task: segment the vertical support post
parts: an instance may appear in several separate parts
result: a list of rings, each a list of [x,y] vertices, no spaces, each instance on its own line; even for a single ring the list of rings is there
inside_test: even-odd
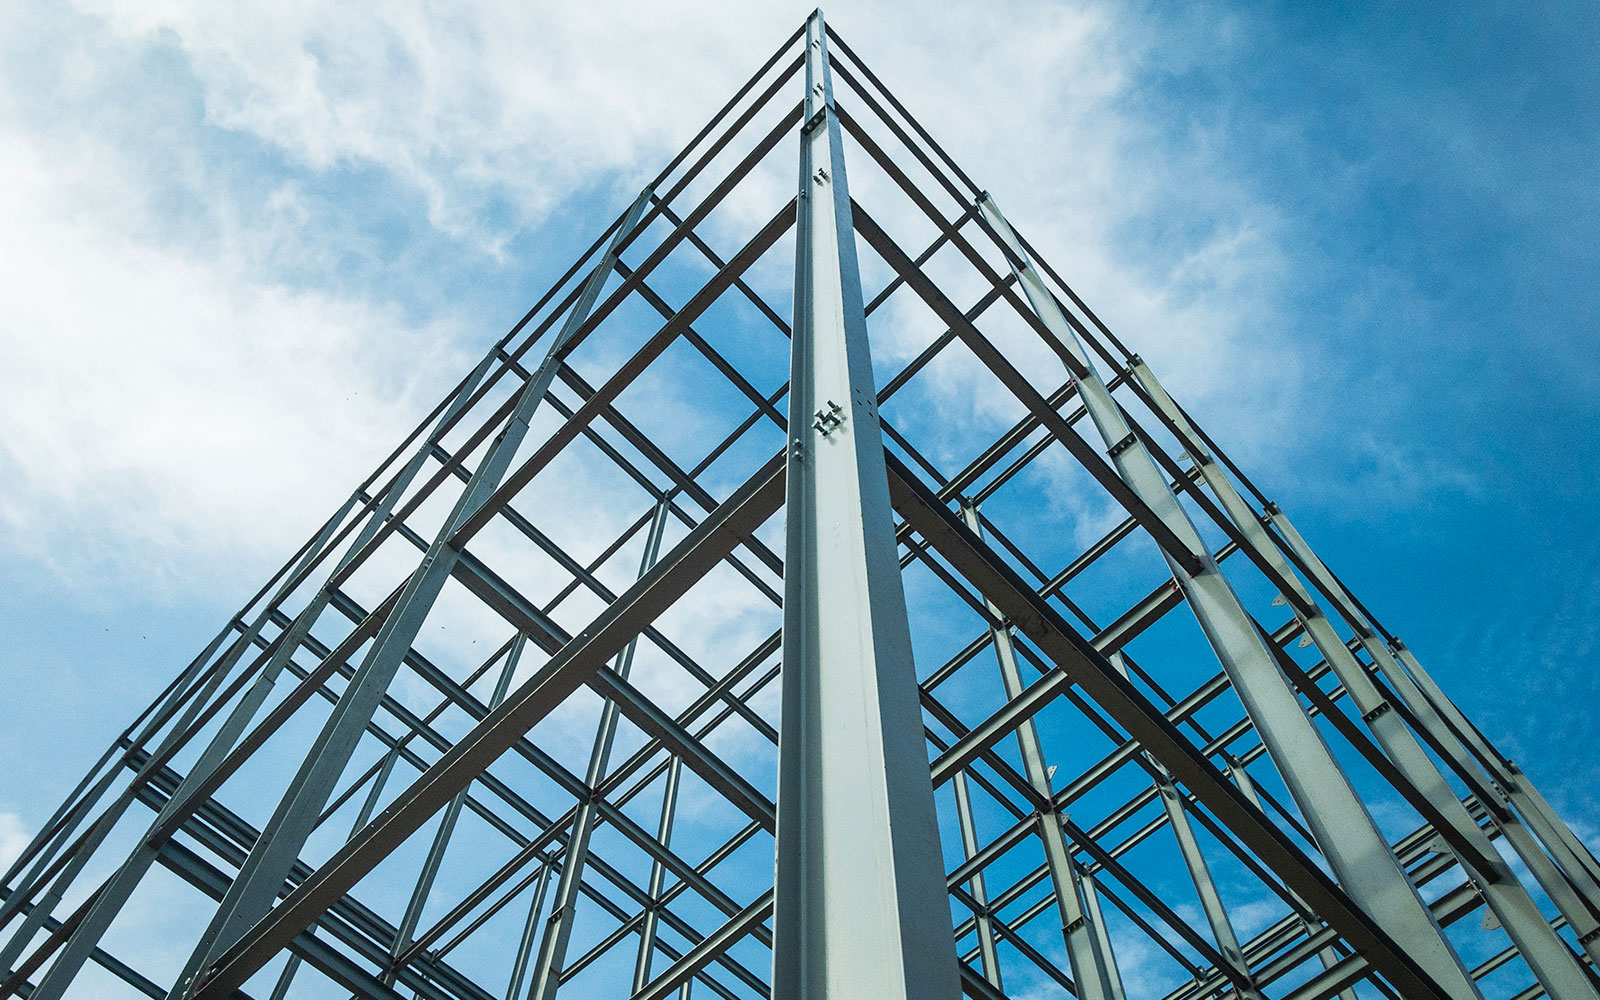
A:
[[[1118,474],[1201,564],[1192,576],[1172,554],[1163,550],[1184,597],[1224,669],[1341,886],[1377,921],[1446,992],[1460,1000],[1482,1000],[1475,983],[1414,887],[1274,659],[1257,629],[1145,446],[1132,431],[1060,307],[1041,280],[1020,243],[991,198],[986,193],[978,199],[982,215],[997,236],[1035,314],[1074,361],[1072,374],[1078,381],[1080,398],[1102,437]]]
[[[1101,954],[1097,933],[1080,899],[1080,876],[1056,812],[1048,810],[1036,814],[1036,831],[1043,844],[1062,929],[1063,938],[1080,1000],[1113,1000],[1106,955]],[[1046,803],[1054,797],[1047,765],[1033,717],[1029,717],[1015,729],[1027,781]],[[986,607],[996,623],[989,629],[1007,699],[1017,699],[1025,688],[1008,627],[1002,622],[1002,612],[986,599]],[[975,505],[962,504],[961,517],[976,536],[982,537],[981,520]]]
[[[774,1000],[825,1000],[867,996],[879,1000],[954,1000],[959,990],[958,970],[877,409],[840,128],[835,114],[823,15],[817,10],[806,24],[806,91],[800,147],[795,292],[788,434],[782,688],[778,785],[772,993]]]
[[[532,956],[532,950],[537,940],[538,919],[548,885],[551,868],[548,862],[542,862],[514,962],[506,994],[506,1000],[518,1000]]]
[[[1589,978],[1551,928],[1532,899],[1498,853],[1400,715],[1394,711],[1369,674],[1351,652],[1272,539],[1254,511],[1202,445],[1191,424],[1144,362],[1136,357],[1130,362],[1133,376],[1151,402],[1178,430],[1181,444],[1249,546],[1273,567],[1287,584],[1296,617],[1343,685],[1376,741],[1404,776],[1430,801],[1458,837],[1474,845],[1481,861],[1476,861],[1466,852],[1455,852],[1466,871],[1478,881],[1485,900],[1548,994],[1557,1000],[1593,1000],[1597,996]]]
[[[1092,874],[1084,874],[1081,879],[1084,904],[1100,952],[1106,958],[1106,971],[1112,1000],[1126,1000],[1125,988],[1115,956],[1099,898],[1096,881]]]
[[[981,967],[984,977],[997,989],[1003,989],[1000,967],[984,872],[980,869],[974,873],[968,884],[968,891],[979,908],[974,917]],[[969,860],[979,852],[981,846],[975,830],[975,820],[971,806],[969,783],[964,768],[955,774],[952,783],[964,856]]]
[[[554,901],[535,965],[530,1000],[553,1000],[559,985],[588,857],[589,845],[598,816],[597,802],[590,797],[579,804],[567,845]],[[605,780],[620,715],[620,708],[613,700],[604,703],[585,779],[586,787],[596,788]],[[671,506],[670,494],[659,501],[650,527],[638,574],[643,577],[656,562]],[[638,641],[635,636],[617,657],[614,668],[621,677],[627,678],[631,670]]]
[[[641,926],[632,990],[632,994],[637,994],[648,985],[659,924],[660,897],[663,891],[666,869],[661,857],[653,860],[647,887],[647,906]],[[674,754],[670,759],[664,781],[662,805],[658,826],[657,840],[664,849],[670,846],[683,760]]]

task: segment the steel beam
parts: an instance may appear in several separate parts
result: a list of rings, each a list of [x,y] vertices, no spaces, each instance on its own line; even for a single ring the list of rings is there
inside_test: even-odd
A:
[[[589,845],[598,817],[598,802],[593,798],[580,802],[566,846],[552,911],[543,935],[535,965],[530,1000],[553,1000],[558,987],[579,899],[579,889],[588,855]],[[584,784],[590,788],[599,787],[606,775],[620,715],[620,707],[614,699],[604,701]],[[670,507],[664,502],[657,505],[646,542],[639,573],[641,579],[656,562]],[[631,670],[637,645],[637,636],[618,654],[613,672],[625,681]]]
[[[904,598],[895,543],[840,131],[833,98],[823,18],[819,10],[809,20],[805,111],[800,140],[799,200],[788,434],[782,696],[779,754],[777,848],[772,986],[774,1000],[818,1000],[862,996],[901,1000],[954,1000],[959,984]]]

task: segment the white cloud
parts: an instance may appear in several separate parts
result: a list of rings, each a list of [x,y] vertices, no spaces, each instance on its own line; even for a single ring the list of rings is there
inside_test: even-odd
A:
[[[354,483],[349,471],[373,464],[412,410],[411,390],[426,365],[457,363],[435,330],[408,325],[394,310],[330,293],[296,291],[259,279],[242,260],[212,259],[142,242],[128,231],[139,195],[118,185],[114,152],[90,146],[84,169],[65,172],[51,149],[14,132],[4,136],[8,154],[0,168],[0,228],[13,235],[0,253],[0,364],[7,386],[0,398],[0,464],[10,485],[0,509],[15,545],[69,573],[120,562],[123,555],[177,552],[222,557],[286,552]]]
[[[355,167],[424,198],[432,226],[491,253],[587,187],[637,184],[692,132],[806,11],[708,3],[668,11],[655,5],[387,4],[234,6],[82,0],[74,92],[92,92],[95,73],[136,73],[138,53],[179,53],[182,70],[138,85],[189,87],[205,112],[183,150],[154,149],[88,120],[45,136],[16,125],[3,205],[17,260],[6,272],[4,361],[21,389],[0,406],[12,433],[4,451],[22,486],[0,511],[19,530],[65,512],[107,544],[225,549],[242,534],[266,551],[282,551],[338,499],[334,486],[400,434],[423,400],[407,395],[418,378],[435,388],[465,362],[429,347],[466,324],[445,305],[431,323],[400,315],[373,291],[276,277],[285,260],[328,262],[354,250],[311,225],[305,187],[331,171]],[[951,3],[927,10],[913,39],[897,6],[865,4],[835,11],[832,22],[1052,259],[1153,361],[1190,405],[1248,454],[1287,418],[1299,388],[1298,364],[1269,326],[1282,264],[1275,213],[1228,176],[1202,133],[1191,146],[1171,150],[1131,102],[1152,57],[1137,16],[1109,2],[1067,9],[1017,1],[998,11]],[[171,192],[149,204],[148,178],[172,159],[188,164],[185,195],[201,203],[202,235],[157,237]],[[223,132],[249,136],[295,166],[232,159],[200,140]],[[1137,264],[1126,254],[1128,225],[1155,214],[1171,218],[1172,238],[1145,242]],[[228,186],[235,172],[264,172],[270,196],[253,202]],[[939,390],[960,401],[973,395],[965,374],[940,374]],[[29,85],[16,83],[9,103],[26,106]],[[943,72],[957,50],[971,71]]]

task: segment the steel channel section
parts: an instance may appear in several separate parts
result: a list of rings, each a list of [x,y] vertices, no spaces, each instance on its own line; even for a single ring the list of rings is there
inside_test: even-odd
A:
[[[788,430],[781,710],[779,750],[772,1000],[819,1000],[866,996],[889,1000],[952,1000],[960,990],[955,950],[879,425],[840,129],[834,109],[823,20],[819,10],[808,19],[805,112],[800,140],[799,193]]]
[[[438,827],[400,922],[390,952],[390,967],[379,977],[385,984],[392,985],[394,981],[394,968],[411,941],[431,891],[469,791],[464,788],[452,798],[442,812]],[[518,633],[486,706],[490,712],[501,703],[508,691],[526,641],[525,635]],[[371,798],[375,799],[382,782],[375,782]],[[364,818],[356,827],[365,826]]]
[[[1488,904],[1550,996],[1563,1000],[1597,997],[1587,976],[1460,800],[1406,724],[1348,648],[1268,534],[1257,515],[1199,441],[1191,425],[1144,362],[1136,357],[1131,364],[1133,376],[1151,402],[1180,432],[1180,443],[1249,546],[1272,565],[1293,590],[1291,606],[1305,631],[1344,686],[1371,733],[1402,774],[1436,807],[1455,834],[1477,847],[1476,855],[1458,851],[1458,858],[1479,883]]]
[[[1259,810],[1262,809],[1262,801],[1253,780],[1242,763],[1234,762],[1228,766],[1228,775],[1232,778],[1244,798]],[[1304,933],[1309,938],[1320,929],[1320,924],[1302,914],[1315,911],[1307,905],[1290,888],[1290,892],[1301,915],[1297,917]],[[1326,970],[1331,970],[1339,963],[1341,956],[1330,946],[1318,948],[1318,957]],[[1341,1000],[1358,1000],[1352,991],[1345,991]]]
[[[662,860],[656,858],[652,863],[646,889],[649,900],[640,925],[638,947],[631,993],[636,994],[648,986],[660,920],[660,908],[666,905],[662,897],[666,867]],[[682,758],[671,756],[665,773],[657,838],[663,848],[669,847],[676,813],[677,800],[682,768]],[[682,988],[686,999],[690,986],[687,981]]]
[[[977,907],[973,918],[981,967],[984,977],[998,989],[1003,987],[994,929],[984,870],[974,871],[966,884],[967,890]],[[981,846],[976,830],[966,772],[964,769],[956,772],[952,780],[952,785],[964,858],[969,860],[978,854]]]
[[[1100,940],[1082,903],[1079,872],[1054,809],[1046,809],[1036,813],[1036,831],[1042,842],[1061,924],[1061,930],[1080,1000],[1112,1000],[1112,989],[1107,969],[1113,958],[1101,951]],[[1053,796],[1048,768],[1034,720],[1030,717],[1014,728],[1028,784],[1048,804]],[[1007,700],[1018,697],[1024,688],[1010,633],[999,610],[990,602],[985,603],[992,621],[991,637]],[[964,504],[960,510],[964,521],[977,537],[982,538],[978,509]]]
[[[982,197],[982,215],[996,233],[1036,315],[1081,366],[1079,392],[1120,476],[1203,564],[1191,575],[1169,552],[1163,552],[1184,595],[1314,835],[1317,844],[1341,884],[1451,995],[1463,1000],[1480,997],[1474,981],[1411,884],[1332,753],[1306,713],[1251,620],[1142,442],[1133,434],[1078,339],[991,198]]]
[[[1092,874],[1084,874],[1080,880],[1085,910],[1094,933],[1099,952],[1106,957],[1106,972],[1112,1000],[1126,1000],[1125,986],[1115,956],[1101,904],[1096,880]]]
[[[528,430],[531,419],[557,371],[563,346],[588,316],[610,274],[618,245],[628,237],[649,203],[648,191],[642,192],[608,250],[591,273],[538,371],[518,392],[512,414],[495,439],[402,594],[394,612],[386,619],[369,651],[314,744],[201,939],[172,994],[173,1000],[191,995],[202,970],[213,956],[228,950],[270,907],[366,726],[458,560],[461,550],[451,543],[456,531],[482,508],[500,482]]]
[[[580,802],[567,843],[553,907],[544,932],[535,966],[530,1000],[551,1000],[557,993],[579,899],[579,892],[592,836],[598,817],[597,801],[591,798]],[[584,783],[589,788],[600,787],[606,776],[620,716],[620,706],[616,700],[608,699],[604,702]],[[646,542],[639,573],[641,579],[656,562],[669,511],[668,501],[657,505]],[[625,681],[631,670],[638,641],[636,637],[628,642],[615,661],[614,673]]]

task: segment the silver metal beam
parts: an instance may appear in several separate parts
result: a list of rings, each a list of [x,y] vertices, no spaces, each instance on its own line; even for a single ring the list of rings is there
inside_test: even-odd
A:
[[[959,980],[903,592],[889,500],[840,129],[835,115],[824,22],[819,10],[807,21],[807,93],[800,142],[799,196],[788,430],[784,615],[772,992],[774,1000],[874,997],[880,1000],[954,1000]]]
[[[552,912],[548,920],[535,964],[530,1000],[553,1000],[559,984],[579,898],[579,889],[588,856],[589,845],[598,817],[598,804],[593,798],[580,803],[566,847]],[[606,776],[620,716],[620,707],[615,700],[604,701],[584,784],[591,788],[599,787]],[[668,517],[669,503],[663,502],[657,505],[647,538],[639,572],[641,579],[655,563]],[[614,671],[625,681],[631,670],[638,641],[635,636],[618,655]]]

